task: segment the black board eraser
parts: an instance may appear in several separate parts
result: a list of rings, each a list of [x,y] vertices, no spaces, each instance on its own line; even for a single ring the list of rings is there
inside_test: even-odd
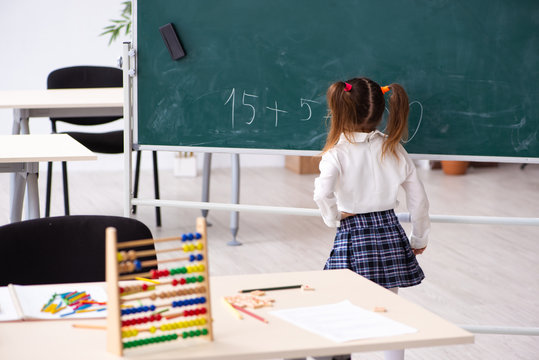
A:
[[[179,59],[185,56],[185,52],[180,42],[176,32],[171,22],[167,24],[162,26],[159,29],[159,30],[163,39],[172,59],[175,60]]]

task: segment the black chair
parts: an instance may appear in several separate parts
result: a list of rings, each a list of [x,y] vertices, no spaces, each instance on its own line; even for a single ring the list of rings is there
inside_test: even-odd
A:
[[[122,70],[118,68],[97,66],[75,66],[54,70],[47,76],[47,89],[88,88],[123,87],[123,75]],[[102,133],[68,131],[63,133],[68,134],[93,152],[111,154],[119,154],[124,152],[123,143],[123,130]],[[57,122],[61,122],[83,126],[101,125],[115,121],[122,117],[116,116],[101,116],[97,117],[50,118],[53,133],[57,133]],[[67,173],[67,162],[62,162],[64,201],[65,215],[70,215]],[[46,218],[50,216],[50,208],[52,173],[52,162],[48,162],[45,214]],[[155,199],[159,199],[159,192],[157,162],[157,151],[152,151]],[[140,167],[141,151],[137,151],[134,187],[134,196],[137,198]],[[156,207],[156,225],[161,227],[161,217],[160,208]],[[136,214],[136,207],[133,206],[132,212]]]
[[[44,218],[23,221],[9,224],[0,227],[0,243],[2,247],[0,254],[0,286],[4,286],[10,283],[23,285],[105,281],[105,229],[110,226],[116,227],[118,242],[132,240],[152,238],[152,233],[145,224],[135,219],[115,216],[95,216],[75,215]],[[155,260],[157,256],[151,255],[142,260]],[[154,245],[147,245],[144,249],[154,249]]]

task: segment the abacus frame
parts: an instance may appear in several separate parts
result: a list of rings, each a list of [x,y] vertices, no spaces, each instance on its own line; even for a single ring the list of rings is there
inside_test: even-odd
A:
[[[124,351],[124,343],[122,339],[122,318],[120,292],[120,288],[119,284],[120,278],[118,255],[117,233],[115,228],[110,227],[106,229],[106,273],[107,303],[107,351],[118,356],[122,356]],[[202,275],[204,278],[206,303],[205,304],[207,310],[204,315],[206,320],[205,327],[208,331],[206,335],[202,335],[209,341],[213,341],[213,335],[211,309],[210,287],[208,254],[207,245],[207,233],[206,222],[203,217],[198,217],[196,221],[196,231],[202,235],[198,241],[202,243],[203,249],[200,250],[203,255],[203,259],[199,262],[205,266]],[[177,240],[179,238],[168,238],[166,239],[152,239],[142,240],[136,243],[141,245],[145,242],[147,243]]]

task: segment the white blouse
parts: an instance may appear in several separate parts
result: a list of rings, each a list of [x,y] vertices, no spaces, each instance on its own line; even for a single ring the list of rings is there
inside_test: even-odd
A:
[[[389,153],[381,160],[382,146],[386,135],[376,130],[369,133],[363,133],[357,132],[350,135],[352,142],[348,141],[342,133],[337,144],[323,155],[319,166],[321,175],[315,180],[314,199],[320,209],[324,222],[331,227],[339,226],[342,212],[357,214],[394,209],[398,205],[397,196],[400,185],[405,190],[407,206],[411,216],[412,232],[410,237],[411,247],[415,249],[421,249],[427,245],[430,228],[430,221],[428,213],[429,205],[425,190],[417,174],[415,166],[404,148],[399,144],[397,148],[398,158]]]

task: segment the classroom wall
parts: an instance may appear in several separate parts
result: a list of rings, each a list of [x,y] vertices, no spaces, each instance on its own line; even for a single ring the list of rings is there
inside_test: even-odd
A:
[[[60,67],[78,65],[92,65],[115,66],[122,53],[122,41],[129,40],[125,36],[108,45],[109,37],[99,36],[104,27],[110,24],[109,19],[119,19],[123,0],[50,0],[46,1],[36,0],[22,0],[12,1],[2,0],[0,4],[0,84],[0,90],[45,89],[48,72]],[[74,162],[70,164],[70,170],[81,171],[108,170],[122,169],[123,165],[122,155],[106,155],[98,154],[98,161],[88,162]],[[241,166],[284,166],[284,156],[241,155]],[[11,134],[12,110],[0,109],[0,134]],[[30,120],[30,133],[50,133],[50,122],[45,118]],[[173,169],[174,152],[159,152],[159,169]],[[212,167],[228,167],[230,163],[230,156],[226,154],[214,154]],[[96,131],[105,131],[119,129],[123,126],[119,123],[96,127]],[[151,167],[150,154],[143,156],[142,167],[147,170]],[[197,154],[198,168],[202,166],[201,154]],[[60,130],[69,130],[67,125]],[[45,171],[43,163],[40,171]]]

